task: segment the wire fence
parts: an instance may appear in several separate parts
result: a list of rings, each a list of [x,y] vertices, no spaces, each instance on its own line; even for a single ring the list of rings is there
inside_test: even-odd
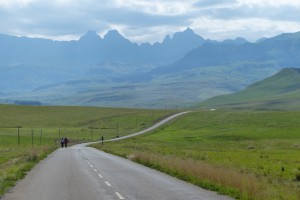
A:
[[[8,128],[0,128],[0,144],[4,144],[22,147],[23,146],[36,146],[48,144],[54,144],[59,146],[61,138],[68,138],[71,143],[79,143],[93,141],[100,141],[102,138],[109,139],[115,138],[127,135],[135,132],[147,126],[146,125],[138,127],[119,126],[121,125],[117,124],[114,126],[108,127],[102,127],[72,128],[30,128],[19,126]]]
[[[18,147],[26,146],[30,146],[32,147],[40,145],[51,144],[60,145],[61,138],[68,138],[72,142],[77,143],[93,141],[101,141],[102,138],[111,139],[128,135],[139,131],[149,127],[158,121],[173,113],[175,111],[170,111],[162,113],[156,113],[153,111],[144,113],[119,116],[114,116],[106,118],[101,118],[101,120],[91,120],[81,124],[76,123],[68,127],[39,127],[35,123],[33,127],[28,127],[28,125],[16,124],[18,125],[7,127],[0,127],[0,145],[20,146]],[[44,120],[42,124],[45,124]]]

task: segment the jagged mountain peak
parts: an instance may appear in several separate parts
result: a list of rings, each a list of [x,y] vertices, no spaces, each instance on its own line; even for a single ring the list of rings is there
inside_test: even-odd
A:
[[[96,31],[93,31],[91,30],[89,31],[84,35],[80,38],[80,41],[90,41],[101,40],[102,38],[98,35]]]
[[[174,33],[173,38],[171,39],[176,40],[180,40],[189,38],[190,39],[204,40],[201,36],[197,35],[191,28],[186,28],[188,29],[183,30],[185,31],[179,32]]]
[[[166,35],[163,41],[163,43],[166,43],[171,42],[171,38],[170,35]]]
[[[195,48],[201,45],[205,42],[205,39],[195,33],[194,32],[192,29],[188,28],[187,29],[181,32],[178,32],[174,33],[172,37],[170,35],[166,35],[162,43],[164,45],[168,45],[166,46],[172,45],[170,46],[176,45],[174,46],[178,45],[182,47],[183,49],[188,48],[191,46],[194,48]]]
[[[189,27],[188,27],[182,32],[184,33],[191,34],[195,34],[193,30]]]
[[[111,30],[107,32],[104,37],[104,40],[128,40],[122,36],[117,30]]]

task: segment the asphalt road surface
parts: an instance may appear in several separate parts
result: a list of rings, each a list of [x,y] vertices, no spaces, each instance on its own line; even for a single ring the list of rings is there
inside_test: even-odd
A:
[[[230,198],[205,190],[167,175],[135,163],[129,160],[105,153],[96,149],[90,147],[86,147],[85,143],[68,148],[58,149],[34,167],[23,180],[19,181],[15,187],[4,196],[1,200],[120,200],[124,199],[131,200],[226,200]]]

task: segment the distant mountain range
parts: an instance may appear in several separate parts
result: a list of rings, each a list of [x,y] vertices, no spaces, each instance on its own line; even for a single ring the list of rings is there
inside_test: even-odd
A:
[[[176,61],[179,57],[183,56],[189,51],[199,46],[205,42],[203,38],[197,35],[190,29],[184,30],[186,31],[175,33],[172,38],[167,35],[162,43],[154,43],[156,44],[144,43],[139,45],[131,42],[125,38],[116,30],[111,30],[102,38],[93,31],[89,31],[77,41],[56,41],[45,39],[39,39],[23,37],[19,37],[4,35],[0,35],[0,54],[1,58],[0,63],[1,66],[14,66],[21,63],[29,63],[35,65],[58,65],[66,67],[68,66],[72,68],[90,65],[94,65],[104,61],[119,61],[129,63],[141,64],[160,65],[170,63]]]
[[[300,66],[300,32],[296,33],[290,34],[284,34],[268,39],[266,39],[258,43],[252,43],[246,42],[238,43],[228,43],[226,39],[224,43],[211,42],[207,42],[186,54],[185,57],[170,65],[156,69],[158,73],[164,72],[169,73],[169,71],[176,72],[184,71],[188,69],[197,69],[203,67],[210,67],[235,64],[240,66],[240,70],[248,70],[252,67],[253,63],[265,64],[280,68],[285,67]]]
[[[107,74],[114,74],[117,70],[117,75],[127,73],[148,71],[158,66],[168,64],[174,62],[185,55],[189,51],[199,46],[205,42],[203,38],[197,35],[190,29],[186,29],[185,31],[176,33],[171,37],[167,35],[162,43],[157,43],[153,44],[145,43],[139,45],[131,42],[125,38],[115,30],[110,31],[102,38],[93,31],[89,31],[77,41],[56,41],[4,35],[0,35],[0,87],[2,91],[9,92],[15,91],[16,92],[28,91],[44,85],[46,85],[84,78],[83,74],[103,75],[103,72]]]
[[[300,68],[285,68],[276,74],[261,81],[255,83],[251,85],[245,89],[237,93],[219,96],[212,98],[200,103],[200,107],[205,109],[220,108],[252,109],[259,109],[300,110]]]
[[[148,43],[140,44],[132,43],[115,30],[110,31],[102,38],[93,31],[89,31],[77,41],[57,41],[0,35],[0,99],[4,102],[29,102],[60,105],[82,105],[131,107],[148,107],[152,108],[165,107],[187,106],[214,96],[237,92],[252,84],[276,73],[280,70],[287,67],[300,67],[300,32],[282,34],[272,38],[264,38],[255,43],[251,43],[242,38],[220,42],[204,39],[189,28],[182,32],[175,33],[171,36],[166,36],[163,42],[152,44]]]

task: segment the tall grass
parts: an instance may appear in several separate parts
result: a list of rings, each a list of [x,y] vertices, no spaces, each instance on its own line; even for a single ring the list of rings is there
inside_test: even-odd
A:
[[[147,153],[135,152],[130,157],[131,159],[137,162],[145,165],[159,170],[172,175],[181,179],[192,183],[206,189],[217,191],[223,194],[227,194],[236,198],[242,199],[246,197],[245,199],[253,199],[258,196],[262,199],[267,199],[266,195],[264,190],[261,190],[264,186],[258,178],[253,175],[244,173],[231,169],[213,165],[200,161],[189,159],[185,159],[177,157],[171,156],[160,156]]]

